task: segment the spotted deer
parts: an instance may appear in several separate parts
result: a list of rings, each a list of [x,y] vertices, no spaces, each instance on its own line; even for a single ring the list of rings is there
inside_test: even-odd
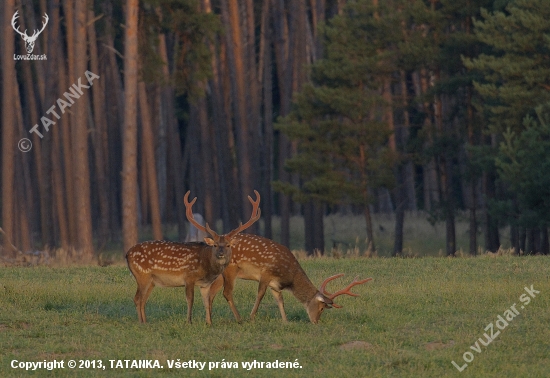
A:
[[[186,243],[180,243],[165,241],[149,241],[137,244],[129,249],[126,255],[129,268],[137,282],[137,291],[134,299],[140,323],[146,323],[145,306],[148,298],[155,285],[163,287],[178,287],[185,286],[187,303],[187,321],[191,324],[194,295],[194,287],[199,285],[201,294],[206,310],[206,323],[211,325],[211,311],[210,286],[221,274],[231,261],[232,251],[237,242],[236,236],[241,232],[249,227],[260,218],[260,211],[259,207],[260,195],[255,191],[257,198],[255,202],[249,195],[248,197],[253,207],[249,221],[228,233],[224,235],[219,235],[211,229],[207,222],[205,227],[196,222],[193,217],[192,207],[196,200],[196,197],[189,203],[188,199],[189,191],[184,196],[187,218],[196,227],[212,236],[204,238],[205,243],[192,242]]]
[[[241,317],[236,308],[233,299],[233,291],[236,279],[254,280],[259,282],[257,297],[250,316],[253,321],[258,308],[268,287],[270,288],[277,302],[278,307],[284,322],[288,322],[284,307],[282,290],[287,289],[305,306],[309,318],[312,323],[317,324],[324,309],[333,307],[342,308],[332,301],[337,297],[344,294],[352,296],[359,296],[350,291],[352,287],[371,281],[372,278],[357,280],[357,276],[347,287],[332,294],[326,291],[326,287],[329,282],[344,275],[339,274],[326,278],[318,290],[311,282],[295,257],[288,248],[269,239],[260,236],[248,234],[242,234],[235,237],[237,243],[232,252],[232,260],[223,273],[223,278],[218,278],[211,287],[210,301],[212,301],[223,285],[223,293],[237,321],[241,323]]]

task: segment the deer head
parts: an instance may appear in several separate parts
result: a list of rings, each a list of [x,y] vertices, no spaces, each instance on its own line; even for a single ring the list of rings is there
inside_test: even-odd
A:
[[[347,287],[332,294],[326,291],[326,285],[331,281],[345,275],[342,273],[330,277],[324,280],[313,300],[306,305],[306,309],[309,317],[312,323],[317,324],[320,318],[322,313],[325,308],[341,308],[342,306],[336,304],[332,301],[337,297],[344,294],[356,297],[359,295],[350,291],[351,288],[357,285],[363,284],[372,280],[372,278],[370,278],[359,280],[357,276]]]
[[[243,231],[249,227],[260,218],[261,212],[259,208],[260,198],[259,194],[256,190],[254,191],[258,200],[254,201],[249,195],[248,198],[253,206],[251,217],[244,225],[241,222],[240,226],[224,235],[219,235],[209,227],[208,223],[203,226],[195,220],[193,216],[192,207],[196,200],[196,196],[190,203],[188,199],[190,191],[187,192],[184,197],[184,203],[186,207],[186,216],[190,223],[194,225],[197,229],[210,235],[212,237],[205,237],[204,240],[206,244],[212,247],[214,255],[219,263],[225,262],[227,265],[231,260],[231,248],[236,245],[237,241],[234,237],[239,233]]]
[[[33,52],[35,41],[45,28],[48,22],[49,18],[46,13],[43,17],[45,20],[40,31],[34,30],[33,36],[28,36],[25,32],[21,32],[18,25],[16,28],[16,20],[19,16],[18,15],[18,11],[16,11],[11,20],[11,24],[13,28],[17,33],[21,35],[21,36],[25,42],[26,49],[29,54]]]

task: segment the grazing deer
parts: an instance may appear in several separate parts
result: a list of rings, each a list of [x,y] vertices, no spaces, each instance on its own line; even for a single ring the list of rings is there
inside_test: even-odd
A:
[[[223,278],[218,278],[211,287],[210,306],[215,296],[223,285],[224,289],[223,293],[237,321],[241,323],[241,318],[235,306],[232,295],[236,278],[259,281],[257,297],[250,316],[253,321],[263,296],[269,286],[277,302],[283,321],[287,322],[282,293],[283,289],[290,290],[293,294],[305,307],[309,318],[312,323],[317,324],[324,309],[333,307],[338,308],[342,307],[332,302],[335,297],[345,294],[352,296],[359,296],[349,290],[353,287],[368,282],[371,278],[358,281],[357,278],[345,288],[332,294],[328,293],[325,288],[329,282],[344,275],[340,274],[329,277],[323,282],[318,290],[312,283],[290,250],[284,246],[264,237],[248,234],[242,234],[235,237],[237,243],[232,252],[232,260],[223,273]]]
[[[186,287],[187,311],[187,321],[191,323],[195,284],[199,286],[206,310],[206,323],[211,325],[211,311],[210,286],[221,274],[231,261],[232,251],[237,242],[236,235],[249,227],[261,217],[259,208],[260,196],[256,190],[256,202],[249,195],[248,197],[253,206],[251,218],[247,223],[224,235],[219,235],[211,229],[207,223],[205,228],[193,219],[192,206],[197,198],[188,203],[189,190],[185,195],[184,200],[187,218],[198,229],[208,233],[211,237],[204,237],[205,243],[179,243],[164,241],[151,241],[140,243],[130,248],[126,255],[129,268],[136,280],[138,288],[134,299],[140,322],[146,323],[145,305],[149,296],[155,285],[163,287]]]

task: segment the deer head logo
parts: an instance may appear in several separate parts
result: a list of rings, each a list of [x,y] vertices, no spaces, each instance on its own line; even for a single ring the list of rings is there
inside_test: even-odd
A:
[[[21,35],[21,36],[25,42],[25,46],[27,51],[30,55],[33,51],[35,45],[35,41],[42,32],[46,26],[48,22],[49,18],[46,13],[44,16],[45,21],[43,24],[41,31],[35,30],[32,36],[29,36],[24,32],[19,31],[19,26],[16,27],[16,20],[19,16],[18,15],[18,11],[16,11],[12,18],[11,23],[12,27],[17,33]]]

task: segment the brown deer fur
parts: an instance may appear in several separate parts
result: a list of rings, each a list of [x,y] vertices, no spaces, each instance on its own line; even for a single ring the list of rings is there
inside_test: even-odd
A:
[[[210,297],[211,303],[219,290],[224,287],[223,293],[237,321],[241,322],[241,318],[235,306],[232,295],[236,279],[254,280],[259,282],[257,298],[251,313],[251,319],[254,319],[260,303],[268,287],[270,288],[277,302],[283,321],[287,321],[282,294],[282,290],[287,289],[305,306],[310,321],[316,324],[325,308],[331,308],[334,304],[330,296],[324,294],[315,287],[306,274],[295,257],[288,248],[269,239],[260,236],[248,234],[242,234],[235,237],[237,243],[232,252],[232,260],[223,273],[223,278],[219,278],[212,284]],[[339,293],[338,295],[344,294],[355,295],[348,292]],[[355,280],[353,285],[359,284]]]
[[[211,285],[222,273],[231,261],[232,251],[237,242],[236,235],[250,226],[259,219],[261,213],[259,207],[260,195],[255,191],[257,198],[256,202],[248,197],[253,206],[252,214],[250,220],[225,235],[218,235],[206,223],[205,227],[196,222],[193,217],[192,208],[196,198],[190,204],[188,200],[189,192],[185,194],[184,201],[188,220],[200,230],[210,234],[213,238],[205,237],[205,243],[179,243],[164,241],[149,241],[135,245],[128,250],[126,257],[129,268],[136,280],[138,286],[134,300],[140,322],[146,323],[145,305],[149,296],[155,285],[163,287],[186,287],[187,309],[187,321],[191,324],[195,285],[199,286],[206,310],[206,323],[211,325]]]
[[[152,290],[155,286],[166,287],[186,286],[187,312],[187,321],[191,323],[195,286],[199,286],[206,309],[206,322],[211,325],[209,290],[212,283],[223,271],[229,263],[231,258],[231,248],[233,241],[222,240],[215,244],[212,239],[206,238],[208,244],[202,243],[179,243],[164,241],[150,241],[138,244],[130,248],[126,256],[129,268],[137,282],[138,288],[134,300],[140,322],[146,323],[145,305]]]

